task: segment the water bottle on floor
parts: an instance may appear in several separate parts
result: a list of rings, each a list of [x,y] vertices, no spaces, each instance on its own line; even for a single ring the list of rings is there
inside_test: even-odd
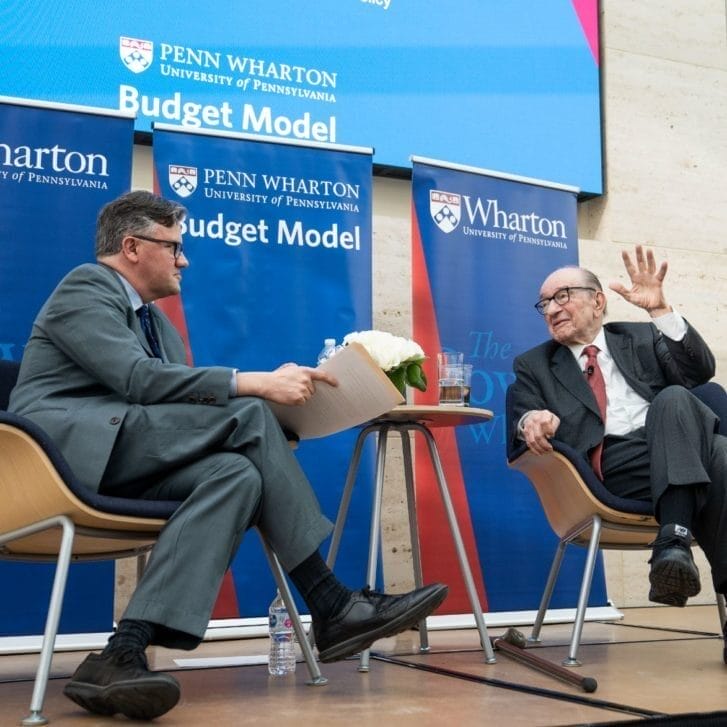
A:
[[[270,645],[268,669],[271,676],[285,676],[295,672],[296,664],[294,630],[290,617],[279,590],[269,608],[269,625]]]

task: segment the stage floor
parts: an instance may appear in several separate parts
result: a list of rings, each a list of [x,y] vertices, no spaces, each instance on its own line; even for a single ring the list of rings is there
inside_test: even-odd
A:
[[[452,725],[559,726],[620,722],[660,715],[727,710],[727,668],[722,659],[723,648],[716,606],[694,606],[683,609],[654,607],[624,610],[624,621],[586,623],[579,657],[583,663],[576,673],[597,679],[598,688],[592,694],[521,664],[499,652],[497,664],[486,665],[475,629],[430,632],[431,653],[419,655],[417,634],[413,631],[376,643],[369,673],[357,672],[358,659],[320,666],[328,685],[307,686],[308,671],[300,661],[294,677],[271,679],[264,664],[222,666],[266,653],[267,639],[207,642],[192,653],[155,648],[148,650],[151,669],[173,670],[183,687],[181,703],[154,724],[173,726],[232,725],[309,725],[366,724],[428,726]],[[27,714],[38,654],[0,656],[0,725],[14,725]],[[124,724],[122,718],[103,718],[87,714],[62,695],[63,684],[86,652],[56,653],[43,714],[57,727]],[[550,625],[543,628],[543,644],[533,647],[535,654],[557,664],[567,655],[570,625]],[[205,666],[179,667],[192,658],[209,660]],[[490,629],[492,638],[502,634],[503,629]]]

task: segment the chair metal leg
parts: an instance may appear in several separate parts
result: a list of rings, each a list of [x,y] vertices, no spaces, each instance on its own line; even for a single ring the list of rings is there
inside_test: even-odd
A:
[[[551,567],[549,574],[536,617],[530,636],[528,640],[532,642],[540,642],[540,631],[550,602],[560,569],[567,544],[567,541],[561,540],[558,545]]]
[[[328,567],[332,569],[336,560],[344,526],[347,517],[350,501],[358,470],[364,442],[367,436],[378,429],[378,425],[368,425],[359,432],[349,466],[343,491],[326,560]]]
[[[260,534],[263,547],[276,583],[291,618],[296,636],[306,662],[311,679],[307,684],[314,686],[321,686],[327,684],[328,680],[321,673],[304,629],[284,572],[276,555],[272,550],[264,537]]]
[[[487,664],[496,662],[493,648],[487,632],[481,605],[478,598],[474,582],[452,503],[447,486],[437,448],[431,433],[426,427],[417,424],[411,427],[420,432],[425,438],[431,460],[434,466],[441,497],[443,502],[461,570],[479,633],[482,646],[485,652]]]
[[[45,530],[51,527],[62,527],[62,535],[42,643],[41,651],[30,704],[30,712],[20,723],[26,727],[48,724],[48,720],[42,713],[45,696],[63,602],[67,578],[71,559],[75,528],[72,521],[66,516],[59,516],[14,532],[13,539],[22,537],[23,533],[28,534]]]
[[[577,658],[577,652],[580,642],[592,580],[596,562],[601,533],[602,523],[600,516],[594,515],[592,519],[592,532],[589,544],[579,596],[575,620],[572,633],[568,657],[562,663],[566,666],[581,666]]]
[[[381,520],[381,508],[383,489],[388,431],[388,426],[382,425],[378,427],[376,454],[376,466],[375,487],[371,519],[369,542],[369,550],[367,576],[367,585],[371,588],[375,587],[378,562],[378,554],[380,546]],[[363,672],[369,672],[370,649],[366,649],[361,653],[358,671]]]
[[[410,440],[408,430],[401,429],[400,434],[401,440],[408,512],[414,581],[415,588],[421,588],[423,584],[422,566],[418,530],[418,523],[416,507],[416,496],[414,482]],[[425,653],[430,650],[426,620],[426,618],[419,621],[419,632],[420,652]]]
[[[720,593],[716,593],[716,599],[721,629],[724,629],[725,625],[727,621],[727,613],[725,605],[725,596]]]

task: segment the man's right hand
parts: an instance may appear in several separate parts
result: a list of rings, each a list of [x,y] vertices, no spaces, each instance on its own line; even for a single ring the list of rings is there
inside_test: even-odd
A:
[[[331,374],[318,369],[292,364],[285,364],[270,372],[238,372],[236,376],[237,396],[252,395],[282,404],[293,405],[303,405],[315,392],[316,382],[321,382],[333,386],[337,386],[337,380]]]
[[[522,437],[529,449],[536,454],[544,454],[553,450],[553,448],[549,440],[554,437],[560,423],[560,419],[552,412],[548,410],[532,410],[527,414],[522,425]]]

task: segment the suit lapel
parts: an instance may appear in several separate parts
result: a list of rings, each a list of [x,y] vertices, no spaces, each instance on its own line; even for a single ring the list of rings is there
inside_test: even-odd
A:
[[[605,335],[608,345],[609,352],[613,359],[615,364],[628,383],[637,393],[648,401],[652,400],[653,395],[650,388],[637,377],[636,373],[639,368],[635,361],[635,356],[633,348],[633,340],[630,336],[622,335],[612,332],[604,327]]]
[[[600,412],[594,396],[587,382],[572,353],[567,347],[560,345],[556,350],[551,360],[551,369],[555,378],[585,406],[600,418]]]

